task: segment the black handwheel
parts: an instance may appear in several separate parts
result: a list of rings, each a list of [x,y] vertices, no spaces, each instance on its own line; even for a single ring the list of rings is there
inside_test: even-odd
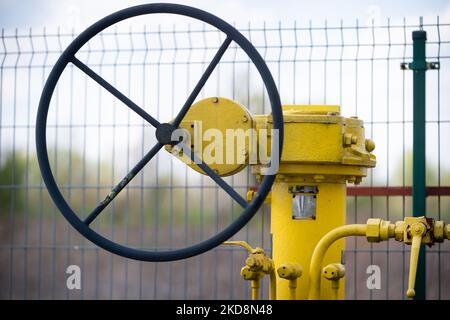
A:
[[[275,149],[272,143],[271,158],[281,157],[283,141],[283,124],[281,106],[279,95],[271,74],[266,64],[255,48],[242,34],[229,24],[217,17],[204,11],[188,6],[161,3],[135,6],[114,13],[95,23],[79,35],[60,56],[48,77],[41,96],[36,121],[36,143],[38,160],[42,176],[48,190],[55,204],[72,226],[88,239],[104,249],[116,254],[133,259],[147,261],[169,261],[183,259],[203,253],[221,244],[239,231],[254,215],[262,204],[270,190],[275,178],[274,174],[264,176],[253,200],[249,203],[243,198],[216,173],[206,164],[202,161],[199,167],[227,192],[230,196],[244,208],[242,214],[226,228],[219,233],[208,239],[192,246],[168,251],[146,251],[121,245],[104,237],[88,226],[98,215],[153,157],[165,144],[171,143],[170,134],[177,128],[216,66],[232,41],[236,42],[246,53],[255,65],[262,78],[270,99],[273,123],[273,128],[279,131],[279,148]],[[156,128],[157,143],[144,157],[120,182],[96,208],[82,221],[68,204],[61,193],[57,185],[50,166],[47,149],[46,134],[46,127],[48,111],[51,98],[61,74],[69,62],[73,64],[81,70]],[[79,49],[93,37],[106,28],[125,19],[141,15],[163,13],[182,15],[200,20],[213,26],[225,33],[227,37],[221,46],[178,114],[171,124],[166,123],[162,124],[133,102],[86,65],[75,57]]]

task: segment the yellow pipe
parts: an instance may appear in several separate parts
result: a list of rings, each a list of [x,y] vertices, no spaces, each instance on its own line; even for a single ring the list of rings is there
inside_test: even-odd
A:
[[[289,280],[289,299],[292,300],[296,300],[296,294],[297,282],[297,278]]]
[[[249,252],[247,253],[253,253],[254,251],[254,250],[247,242],[243,241],[226,241],[222,244],[229,245],[231,245],[240,246],[244,248]]]
[[[308,299],[309,278],[309,268],[311,257],[316,245],[324,235],[333,229],[345,224],[346,201],[345,199],[346,187],[345,183],[328,183],[324,182],[306,185],[317,186],[318,190],[316,201],[316,217],[312,219],[293,219],[291,214],[293,209],[293,196],[289,191],[289,187],[306,184],[300,181],[286,182],[282,180],[275,182],[272,188],[271,227],[272,237],[272,256],[277,265],[281,263],[295,263],[304,267],[302,276],[297,279],[297,286],[296,299],[304,300]],[[342,251],[345,247],[345,241],[335,243],[329,250],[324,262],[325,264],[340,261]],[[278,277],[277,282],[277,299],[287,301],[290,297],[290,291],[285,279]],[[330,299],[332,292],[328,286],[322,286],[321,290],[324,297]],[[339,290],[340,297],[344,298],[344,289]]]
[[[227,241],[222,244],[238,246],[245,248],[248,252],[250,254],[246,261],[246,266],[241,270],[241,274],[245,280],[252,280],[251,286],[252,290],[252,299],[257,301],[259,294],[258,292],[260,287],[260,278],[264,276],[264,274],[269,274],[270,283],[269,290],[269,300],[276,300],[277,290],[276,276],[272,260],[266,256],[263,249],[259,248],[252,248],[247,242],[243,241]],[[262,254],[263,258],[262,265],[258,266],[258,271],[251,268],[258,265],[258,260],[261,264],[261,259],[255,259],[254,254]]]
[[[251,281],[251,288],[252,296],[252,300],[259,300],[259,296],[260,282],[260,278],[258,275],[257,278]]]
[[[338,227],[334,229],[325,235],[319,242],[315,248],[311,259],[310,270],[310,279],[309,300],[316,300],[320,299],[320,284],[322,267],[321,267],[325,254],[330,246],[336,241],[342,238],[350,236],[366,236],[367,225],[363,224],[352,224]]]
[[[303,272],[303,271],[302,267],[298,264],[294,263],[284,263],[286,264],[281,264],[277,270],[278,274],[280,278],[285,279],[289,281],[289,299],[292,300],[296,300],[297,279],[301,277]]]
[[[259,290],[254,288],[252,288],[252,300],[258,300]]]
[[[274,270],[270,272],[269,276],[269,280],[270,284],[269,285],[270,289],[269,294],[269,299],[272,300],[276,300],[277,292],[276,275]]]

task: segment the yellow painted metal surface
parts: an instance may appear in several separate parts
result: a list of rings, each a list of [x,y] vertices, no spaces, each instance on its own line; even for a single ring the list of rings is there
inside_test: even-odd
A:
[[[303,276],[297,280],[296,297],[300,299],[307,299],[310,286],[310,263],[314,249],[323,236],[331,230],[345,224],[346,208],[346,183],[359,183],[367,173],[367,168],[376,166],[375,156],[370,153],[366,145],[373,151],[374,143],[365,138],[363,122],[356,118],[347,118],[340,115],[339,106],[301,105],[287,105],[283,107],[284,125],[284,146],[278,175],[271,192],[271,227],[273,252],[272,256],[277,267],[281,264],[289,262],[305,266]],[[304,188],[311,187],[318,189],[315,198],[315,217],[293,219],[293,195],[289,190],[293,188]],[[320,283],[320,299],[344,299],[345,280],[341,278],[339,288],[332,288],[329,282]],[[341,263],[345,242],[341,239],[332,244],[323,259],[323,264]],[[258,115],[254,117],[256,130],[271,129],[271,115]],[[277,285],[277,299],[289,299],[292,295],[291,290],[278,278]],[[261,165],[253,165],[252,172],[258,176],[261,169]],[[270,150],[270,132],[267,149]],[[321,265],[318,270],[320,276]]]
[[[341,280],[345,276],[346,270],[345,265],[340,263],[332,263],[325,266],[322,270],[322,274],[324,278],[330,282],[331,288],[333,292],[333,299],[335,300],[339,299],[339,289],[341,284]]]
[[[278,173],[269,196],[264,203],[271,203],[272,259],[260,248],[253,248],[244,241],[228,241],[223,244],[241,246],[250,253],[241,272],[242,278],[251,281],[252,299],[259,299],[260,280],[265,274],[270,276],[270,299],[343,299],[345,287],[345,266],[342,260],[346,236],[365,236],[368,242],[380,242],[392,238],[411,245],[410,270],[407,295],[413,298],[418,254],[422,244],[430,245],[450,238],[450,225],[424,217],[408,217],[394,224],[377,218],[369,219],[366,224],[345,225],[346,207],[346,183],[358,184],[367,173],[367,168],[375,167],[376,159],[372,153],[376,144],[365,136],[363,121],[355,117],[347,118],[340,115],[339,106],[305,105],[284,105],[283,109],[284,129],[284,145]],[[237,173],[248,165],[251,142],[248,135],[242,140],[227,144],[227,130],[257,132],[258,150],[270,151],[272,132],[271,115],[252,116],[245,107],[229,99],[213,97],[201,100],[192,106],[180,126],[189,132],[191,137],[190,146],[205,162],[221,176],[225,176]],[[221,153],[223,157],[220,163],[204,160],[204,150],[217,143],[218,138],[222,139],[214,154]],[[184,155],[177,153],[175,147],[165,146],[167,150],[199,172],[204,173]],[[253,172],[259,180],[264,166],[260,158],[256,163],[251,163]],[[205,132],[211,129],[216,131],[215,139],[205,139]],[[251,201],[256,191],[249,190],[246,200]],[[230,147],[235,158],[225,159]],[[261,132],[267,137],[261,145]],[[326,280],[321,282],[321,275]]]
[[[345,223],[346,197],[345,183],[323,183],[313,184],[318,187],[317,202],[317,214],[315,219],[303,220],[292,220],[292,196],[288,191],[289,185],[305,184],[301,181],[276,181],[272,189],[271,211],[272,255],[276,267],[286,262],[296,263],[305,266],[302,277],[297,280],[296,298],[301,299],[307,299],[309,284],[309,267],[312,254],[317,243],[328,231]],[[341,262],[341,255],[345,244],[344,240],[335,242],[328,252],[324,260],[325,263]],[[277,279],[277,299],[289,299],[290,293],[288,286],[283,285],[283,279]],[[333,298],[333,292],[329,285],[322,284],[322,298]],[[338,294],[339,298],[344,298],[344,282],[340,287]]]
[[[271,282],[275,281],[275,269],[284,264],[291,263],[306,267],[310,265],[312,255],[315,247],[322,237],[331,230],[345,224],[346,208],[346,182],[358,184],[367,173],[367,168],[374,167],[376,162],[375,157],[371,152],[374,148],[373,141],[366,139],[362,120],[355,118],[347,118],[340,115],[339,106],[301,105],[287,105],[283,107],[284,131],[284,144],[279,170],[268,201],[271,205],[272,261],[276,264],[270,268]],[[252,117],[244,107],[230,100],[222,98],[208,98],[194,104],[180,126],[190,131],[192,137],[195,133],[195,122],[201,121],[203,131],[213,128],[219,129],[224,137],[226,129],[248,130],[252,128],[256,129],[259,150],[271,150],[272,120],[271,115],[259,115]],[[276,299],[307,298],[310,284],[310,270],[305,268],[301,277],[287,286],[284,279],[276,279]],[[339,240],[330,245],[323,260],[323,264],[340,263],[344,248],[344,240]],[[329,283],[322,283],[320,299],[344,298],[345,281],[341,278],[339,287],[331,288]],[[216,164],[205,161],[222,176],[233,174],[243,169],[247,163]],[[246,275],[259,271],[258,262],[263,255],[252,252],[246,262],[248,269],[244,270]],[[252,165],[252,172],[259,178],[264,165],[261,158],[258,162]],[[247,154],[249,149],[247,140],[244,146],[235,146],[234,154]],[[313,203],[308,212],[314,211],[314,215],[304,215],[303,200]],[[249,201],[254,196],[254,192],[248,192],[247,197]],[[207,148],[208,142],[203,142],[202,147]],[[256,281],[253,285],[255,292],[258,286]],[[201,173],[195,165],[190,166]],[[320,276],[321,265],[317,270]],[[262,136],[267,138],[263,143]],[[294,205],[293,197],[297,199]]]
[[[222,244],[226,245],[239,246],[247,250],[249,255],[245,262],[246,264],[241,270],[242,279],[251,281],[252,300],[258,300],[259,296],[260,282],[261,278],[265,275],[269,275],[269,281],[270,289],[269,296],[270,300],[275,300],[277,295],[277,290],[275,268],[273,260],[267,256],[264,250],[260,247],[252,248],[246,241],[226,241]]]
[[[324,236],[321,239],[315,248],[311,258],[309,291],[308,298],[313,300],[322,299],[339,299],[340,280],[345,274],[345,266],[335,263],[329,264],[322,269],[324,258],[329,250],[336,242],[341,241],[346,237],[353,236],[365,236],[368,242],[377,242],[386,241],[394,237],[396,241],[404,242],[411,245],[410,264],[410,268],[408,282],[407,297],[412,298],[415,294],[414,287],[417,268],[418,256],[421,244],[426,244],[430,246],[436,243],[442,242],[450,237],[446,235],[446,229],[450,229],[448,224],[442,221],[436,221],[432,218],[420,217],[406,217],[404,221],[400,221],[393,223],[377,218],[368,219],[366,224],[356,224],[340,226],[330,231]],[[335,296],[330,298],[329,294],[323,291],[324,282],[321,282],[321,270],[324,277],[332,282],[331,289],[335,291]],[[330,274],[334,270],[335,274]]]
[[[288,284],[290,294],[289,297],[290,300],[295,300],[297,299],[296,295],[297,287],[297,279],[302,276],[303,272],[303,268],[298,264],[294,263],[284,263],[279,266],[277,270],[277,273],[280,278],[288,280],[289,284],[289,286]]]
[[[345,237],[352,236],[366,236],[367,225],[361,224],[353,224],[351,225],[342,225],[335,228],[323,235],[314,250],[312,255],[309,270],[310,268],[309,281],[310,279],[308,298],[312,300],[323,299],[343,299],[343,287],[345,287],[344,280],[340,286],[338,293],[334,292],[332,288],[324,282],[321,281],[322,266],[326,264],[339,262],[336,260],[330,263],[327,259],[328,255],[333,252],[333,247],[340,243],[344,243]]]
[[[243,136],[243,139],[238,139],[235,134],[239,134],[238,129],[246,133],[250,133],[249,129],[253,129],[253,122],[251,113],[242,105],[229,99],[221,97],[213,97],[201,100],[192,105],[181,123],[179,127],[188,131],[190,136],[190,140],[189,144],[191,148],[201,159],[221,176],[228,176],[237,173],[243,169],[248,165],[249,151],[249,135]],[[165,149],[195,170],[203,174],[205,173],[194,163],[187,157],[171,146],[166,144]],[[228,145],[228,151],[233,151],[227,155],[227,143]]]
[[[280,173],[284,173],[284,169],[290,168],[291,174],[296,174],[295,169],[300,166],[307,170],[313,165],[322,165],[320,171],[332,171],[337,175],[345,174],[350,182],[359,182],[366,174],[366,169],[376,166],[376,158],[371,152],[375,147],[373,141],[365,138],[363,121],[355,117],[347,118],[340,115],[338,106],[309,106],[297,105],[295,106],[283,106],[284,130],[284,142]],[[256,129],[272,129],[272,120],[270,115],[254,115]],[[255,174],[261,169],[257,165],[252,167]],[[269,131],[269,136],[267,150],[270,150],[271,136]],[[311,169],[310,174],[317,174],[316,167]],[[343,173],[340,169],[348,171]],[[329,165],[334,166],[330,170]]]

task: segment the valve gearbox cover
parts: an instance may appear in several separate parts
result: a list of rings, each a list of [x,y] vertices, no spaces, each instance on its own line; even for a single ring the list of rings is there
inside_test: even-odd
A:
[[[235,174],[244,169],[249,163],[250,146],[254,145],[255,133],[253,129],[253,119],[251,113],[242,105],[230,99],[219,97],[214,97],[201,100],[192,105],[181,123],[179,127],[189,132],[186,144],[197,157],[201,159],[220,176],[227,176]],[[181,148],[176,146],[166,145],[165,149],[180,160],[198,172],[204,174],[203,170],[198,167],[190,158],[185,155]]]

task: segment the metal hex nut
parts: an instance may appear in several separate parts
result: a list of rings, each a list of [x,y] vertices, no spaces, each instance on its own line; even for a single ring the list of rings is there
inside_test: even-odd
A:
[[[366,225],[367,225],[366,236],[368,242],[380,242],[380,229],[381,219],[377,218],[370,218],[372,219],[368,219]]]
[[[433,231],[433,237],[435,242],[443,242],[445,236],[444,233],[444,229],[445,225],[443,221],[436,221],[434,222]]]
[[[380,240],[382,241],[386,241],[390,239],[388,238],[393,238],[395,234],[395,225],[390,222],[391,221],[386,221],[382,220],[380,226]]]

